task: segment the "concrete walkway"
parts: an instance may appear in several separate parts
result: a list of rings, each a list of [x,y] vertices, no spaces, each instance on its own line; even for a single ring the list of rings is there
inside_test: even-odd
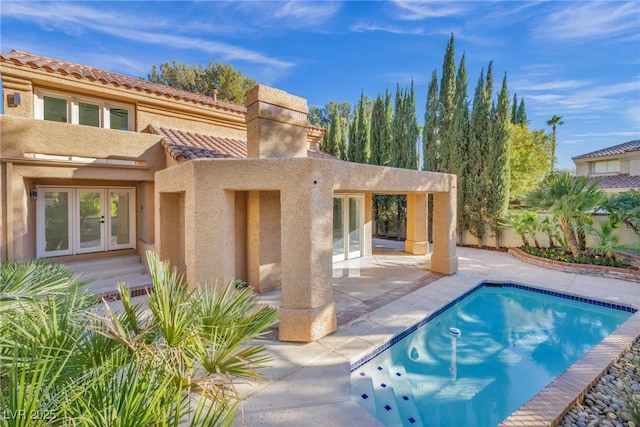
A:
[[[640,284],[625,281],[564,273],[533,266],[520,261],[505,253],[458,247],[459,273],[444,278],[428,272],[429,258],[412,256],[399,251],[400,242],[390,242],[399,247],[384,250],[377,247],[372,257],[340,263],[334,266],[334,292],[338,314],[338,331],[316,342],[304,344],[278,342],[276,333],[268,335],[265,343],[267,351],[273,358],[269,368],[262,371],[269,381],[259,384],[245,384],[237,387],[244,397],[242,404],[243,411],[234,424],[238,426],[335,426],[366,427],[381,425],[372,415],[350,398],[350,363],[364,356],[394,336],[484,280],[511,281],[582,296],[640,307]],[[275,291],[262,296],[264,301],[275,305],[279,304],[279,293]],[[640,316],[637,312],[633,317],[637,321]]]

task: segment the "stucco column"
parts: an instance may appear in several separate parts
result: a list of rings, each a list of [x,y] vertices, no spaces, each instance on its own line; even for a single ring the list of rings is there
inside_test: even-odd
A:
[[[364,202],[364,218],[362,242],[362,256],[372,256],[372,230],[373,228],[372,193],[365,193]]]
[[[407,234],[405,242],[405,252],[417,255],[423,255],[429,253],[429,243],[427,239],[427,221],[428,217],[427,202],[427,194],[407,194],[407,213],[406,226]]]
[[[336,330],[336,314],[332,288],[332,191],[328,181],[324,184],[310,178],[304,177],[296,188],[292,187],[281,193],[282,219],[282,266],[281,305],[279,329],[279,338],[284,341],[309,342],[316,340]]]
[[[431,271],[447,275],[454,274],[458,268],[458,259],[456,253],[456,196],[455,183],[450,192],[439,192],[433,194],[433,252],[431,256]]]

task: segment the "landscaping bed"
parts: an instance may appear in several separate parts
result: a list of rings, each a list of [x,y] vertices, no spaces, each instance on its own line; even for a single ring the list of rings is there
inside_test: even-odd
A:
[[[557,260],[544,258],[539,256],[532,255],[519,248],[509,248],[508,252],[517,258],[525,262],[542,267],[575,274],[581,274],[611,278],[637,282],[640,282],[640,270],[629,266],[622,267],[588,264],[582,264],[574,262],[568,262]]]

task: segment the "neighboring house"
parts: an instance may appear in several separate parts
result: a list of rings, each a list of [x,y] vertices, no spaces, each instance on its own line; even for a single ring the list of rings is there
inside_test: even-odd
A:
[[[71,260],[81,257],[101,257],[117,251],[140,253],[153,249],[185,275],[190,284],[212,284],[216,278],[245,280],[257,291],[281,287],[280,336],[281,340],[310,342],[336,330],[336,319],[332,288],[332,261],[371,255],[371,202],[373,194],[408,194],[406,252],[427,255],[427,194],[434,194],[432,271],[451,275],[458,269],[455,248],[456,176],[343,162],[318,150],[324,130],[309,126],[306,100],[269,87],[257,86],[247,93],[246,107],[199,95],[83,65],[16,51],[0,54],[3,112],[0,118],[0,178],[1,198],[0,259],[28,259],[43,257]]]
[[[602,191],[611,192],[623,192],[632,189],[640,189],[640,139],[627,142],[578,156],[572,158],[576,167],[576,176],[588,176],[602,179],[598,186]]]

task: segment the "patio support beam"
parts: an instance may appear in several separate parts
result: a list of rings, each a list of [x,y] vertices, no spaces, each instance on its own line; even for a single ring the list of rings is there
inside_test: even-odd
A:
[[[454,274],[458,268],[458,259],[456,253],[456,196],[455,181],[450,192],[438,192],[433,194],[433,253],[431,257],[431,271],[442,274],[449,275]]]
[[[406,227],[407,233],[405,243],[405,252],[417,255],[424,255],[429,253],[429,243],[427,237],[427,221],[428,217],[427,202],[427,194],[407,194],[407,210]]]

